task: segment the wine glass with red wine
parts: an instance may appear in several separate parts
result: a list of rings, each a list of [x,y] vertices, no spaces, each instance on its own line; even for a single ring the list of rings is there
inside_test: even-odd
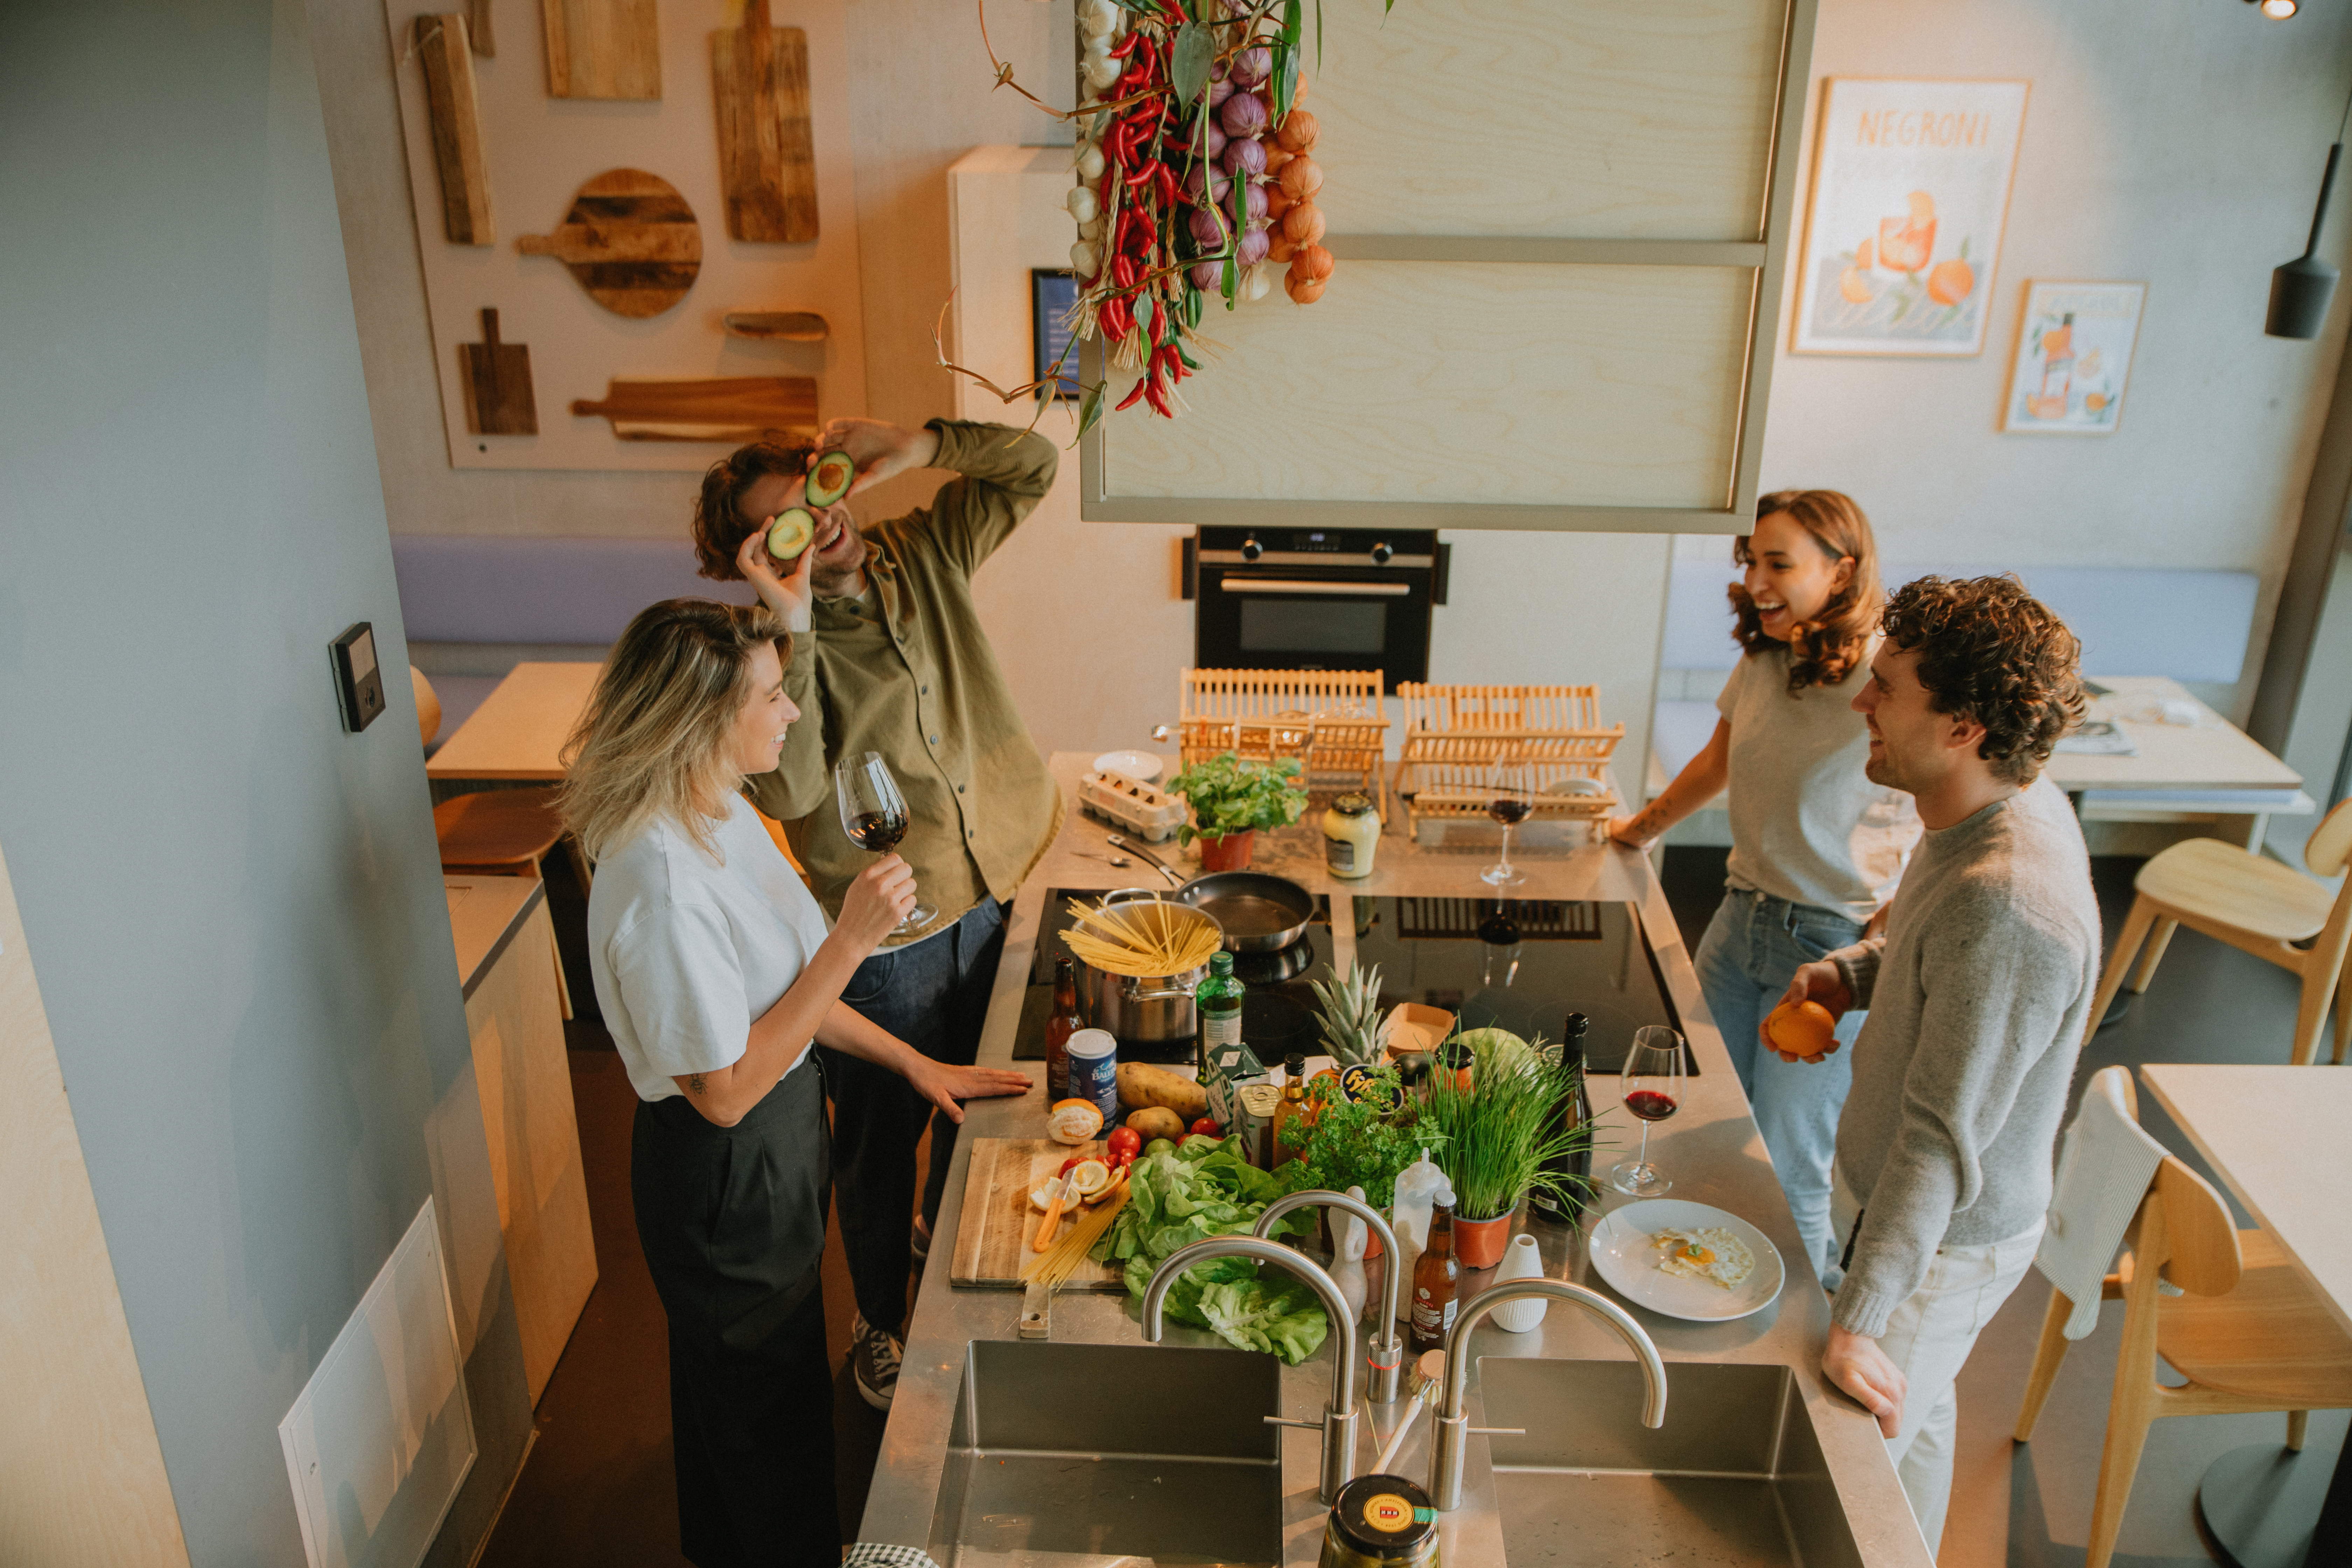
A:
[[[869,751],[837,763],[835,771],[837,801],[842,826],[850,841],[871,853],[887,854],[897,847],[910,826],[908,807],[896,781],[879,752]],[[893,934],[902,936],[926,926],[937,917],[937,909],[919,903],[894,930]]]
[[[1684,1041],[1677,1032],[1664,1026],[1647,1026],[1636,1031],[1621,1073],[1621,1099],[1625,1110],[1642,1122],[1642,1142],[1634,1161],[1619,1164],[1611,1173],[1611,1184],[1620,1192],[1637,1197],[1656,1197],[1669,1191],[1674,1183],[1646,1160],[1646,1145],[1651,1125],[1675,1115],[1682,1094],[1685,1061]]]
[[[1492,792],[1486,810],[1489,817],[1503,826],[1500,859],[1481,873],[1482,881],[1499,888],[1520,883],[1526,878],[1511,865],[1508,855],[1511,829],[1531,814],[1532,805],[1525,765],[1509,760],[1498,760],[1493,766],[1488,783]]]

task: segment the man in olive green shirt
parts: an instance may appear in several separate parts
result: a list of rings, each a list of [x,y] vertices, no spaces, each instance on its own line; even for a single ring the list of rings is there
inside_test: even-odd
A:
[[[693,529],[705,576],[747,580],[794,633],[784,688],[807,719],[791,729],[775,773],[750,780],[747,792],[761,811],[779,820],[820,901],[834,914],[847,884],[873,858],[847,838],[835,801],[834,764],[872,751],[881,755],[907,801],[909,828],[899,847],[936,919],[861,964],[843,1000],[924,1054],[951,1064],[973,1061],[1003,942],[1003,910],[1059,828],[1061,799],[1012,699],[972,603],[971,576],[1048,491],[1057,465],[1051,441],[999,426],[940,420],[912,431],[876,421],[842,419],[826,426],[814,449],[764,442],[743,448],[706,475]],[[908,1091],[903,1079],[829,1050],[822,1053],[834,1110],[834,1168],[845,1247],[859,1308],[852,1359],[862,1394],[886,1409],[895,1386],[909,1266],[915,1148],[928,1121],[933,1137],[918,1244],[927,1249],[953,1148],[955,1124]],[[927,509],[865,528],[844,502],[821,509],[812,544],[781,576],[765,549],[766,523],[782,509],[804,503],[803,474],[813,450],[845,449],[859,468],[853,493],[899,473],[930,466],[957,472]]]

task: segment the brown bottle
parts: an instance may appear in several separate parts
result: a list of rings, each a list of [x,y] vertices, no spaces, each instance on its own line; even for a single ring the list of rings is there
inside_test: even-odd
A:
[[[1073,1033],[1085,1026],[1079,1016],[1073,959],[1066,955],[1057,956],[1051,1011],[1045,1027],[1048,1105],[1056,1104],[1068,1096],[1070,1077],[1067,1041]]]
[[[1444,1349],[1455,1315],[1459,1267],[1454,1248],[1454,1209],[1448,1203],[1433,1204],[1428,1242],[1415,1267],[1410,1302],[1410,1352],[1414,1358],[1432,1349]]]
[[[1276,1168],[1301,1156],[1311,1128],[1303,1119],[1305,1111],[1306,1058],[1295,1053],[1285,1057],[1285,1079],[1281,1102],[1273,1122],[1271,1138],[1272,1151],[1268,1168]]]

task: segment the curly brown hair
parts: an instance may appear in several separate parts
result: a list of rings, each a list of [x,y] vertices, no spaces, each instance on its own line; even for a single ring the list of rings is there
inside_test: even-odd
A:
[[[1755,515],[1759,521],[1779,512],[1799,523],[1831,560],[1850,559],[1854,564],[1847,584],[1832,596],[1815,618],[1796,624],[1786,645],[1791,657],[1786,689],[1792,697],[1812,685],[1839,686],[1863,658],[1885,597],[1878,569],[1874,532],[1864,512],[1849,496],[1832,490],[1781,490],[1759,498]],[[1748,655],[1781,646],[1762,631],[1760,617],[1744,584],[1732,583],[1727,591],[1736,616],[1733,636]],[[1734,540],[1733,561],[1744,567],[1753,560],[1750,534]]]
[[[815,450],[813,446],[765,438],[748,445],[711,466],[703,478],[692,518],[691,533],[700,563],[699,575],[720,581],[740,581],[742,575],[734,562],[746,539],[761,526],[761,521],[743,517],[740,509],[744,494],[761,479],[776,475],[797,478],[805,473]]]
[[[1885,607],[1883,628],[1894,647],[1919,653],[1916,673],[1936,711],[1973,720],[1987,731],[1977,751],[2000,780],[2021,785],[2033,782],[2059,739],[2080,721],[2086,706],[2079,674],[2080,641],[2056,615],[2030,595],[2015,574],[1959,580],[1927,575],[1899,588]]]

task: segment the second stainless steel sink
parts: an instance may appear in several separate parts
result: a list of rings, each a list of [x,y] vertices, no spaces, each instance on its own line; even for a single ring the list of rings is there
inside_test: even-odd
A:
[[[1279,1364],[1273,1356],[1223,1350],[976,1340],[970,1342],[931,1531],[930,1554],[945,1568],[1103,1568],[1133,1561],[1252,1567],[1277,1563],[1283,1547],[1279,1431],[1263,1419],[1279,1413]]]
[[[1780,1365],[1675,1363],[1672,1366],[1672,1399],[1664,1426],[1653,1431],[1641,1426],[1643,1380],[1633,1362],[1484,1357],[1478,1363],[1485,1426],[1526,1428],[1525,1436],[1494,1435],[1488,1440],[1509,1568],[1551,1563],[1676,1563],[1802,1568],[1861,1568],[1862,1560],[1792,1373]]]

